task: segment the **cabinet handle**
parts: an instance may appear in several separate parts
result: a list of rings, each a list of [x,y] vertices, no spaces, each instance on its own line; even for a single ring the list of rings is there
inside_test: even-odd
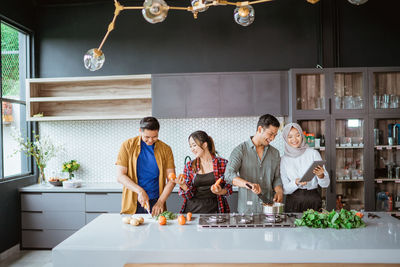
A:
[[[329,115],[330,113],[331,115],[331,105],[332,107],[331,102],[331,98],[328,99]]]
[[[333,173],[331,168],[330,173],[330,193],[333,193]]]

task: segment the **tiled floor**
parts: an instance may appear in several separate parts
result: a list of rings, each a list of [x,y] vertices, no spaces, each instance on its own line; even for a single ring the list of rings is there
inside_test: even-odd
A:
[[[16,254],[15,254],[0,262],[0,267],[52,267],[51,254],[51,250],[23,250]]]

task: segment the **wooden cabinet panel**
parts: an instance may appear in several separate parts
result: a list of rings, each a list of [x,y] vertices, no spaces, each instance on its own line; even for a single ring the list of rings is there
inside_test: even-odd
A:
[[[39,231],[33,230],[22,230],[22,248],[52,248],[56,246],[77,231],[73,230],[43,230]]]
[[[85,193],[43,193],[43,197],[42,201],[43,207],[43,211],[85,211]]]
[[[85,225],[85,212],[76,212],[54,211],[45,212],[40,213],[32,212],[23,212],[21,215],[21,221],[22,229],[30,230],[35,229],[58,230],[77,230]]]
[[[257,74],[253,74],[254,85],[253,86],[253,92],[254,114],[260,115],[268,113],[278,116],[284,116],[288,115],[288,77],[287,72],[281,71],[279,72],[268,72]]]
[[[176,75],[152,75],[152,95],[153,95],[152,112],[153,116],[160,118],[184,118],[186,115],[185,93],[187,88],[187,82],[184,76]]]
[[[212,117],[220,115],[220,106],[219,83],[219,75],[213,74],[208,74],[206,75],[191,75],[185,76],[186,83],[188,87],[186,93],[186,111],[187,117]]]
[[[122,194],[120,193],[86,193],[85,200],[86,198],[85,204],[86,202],[86,209],[85,207],[86,212],[110,212],[119,213],[121,209],[121,204]]]
[[[253,103],[253,82],[252,78],[250,74],[231,74],[227,75],[221,75],[220,78],[220,116],[249,116],[254,115],[255,111],[255,106]]]

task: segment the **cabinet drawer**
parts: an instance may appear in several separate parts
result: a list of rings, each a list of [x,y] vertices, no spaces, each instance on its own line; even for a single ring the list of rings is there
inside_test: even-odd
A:
[[[119,213],[121,209],[121,202],[122,194],[120,193],[86,193],[86,211],[89,212],[100,212]]]
[[[73,230],[44,230],[40,231],[30,230],[22,230],[22,248],[53,248],[71,235],[77,231]]]
[[[91,213],[86,213],[86,224],[87,224],[102,214],[103,214],[105,213],[97,212],[89,212]]]
[[[42,193],[21,193],[21,210],[24,211],[43,211],[44,209],[44,207],[42,201]]]
[[[30,212],[22,212],[21,219],[22,229],[27,229],[31,230],[33,229],[56,230],[77,230],[85,225],[85,212],[79,212],[49,211],[45,211],[40,213]]]
[[[85,193],[43,193],[42,201],[43,211],[59,211],[61,210],[66,211],[85,211]]]

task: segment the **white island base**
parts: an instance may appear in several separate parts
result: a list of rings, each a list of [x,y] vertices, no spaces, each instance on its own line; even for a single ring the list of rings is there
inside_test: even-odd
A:
[[[331,263],[358,263],[353,266],[359,266],[364,263],[377,263],[400,264],[400,220],[396,219],[385,213],[376,213],[382,218],[364,219],[367,225],[365,228],[347,230],[325,229],[312,229],[304,227],[288,228],[231,228],[227,229],[213,228],[201,228],[197,226],[199,216],[195,214],[193,220],[184,225],[179,225],[177,220],[168,221],[167,225],[161,226],[153,219],[146,215],[144,225],[134,226],[122,223],[121,219],[123,215],[115,214],[103,214],[94,220],[54,248],[52,252],[53,267],[98,267],[123,266],[129,263],[129,267],[140,266],[177,266],[185,263],[189,266],[198,266],[216,264],[216,266],[230,266],[234,263],[246,266],[253,264],[260,266],[270,266],[259,263],[298,263],[302,266],[310,266],[310,263],[327,263],[327,266],[335,266]],[[279,266],[290,266],[285,264]],[[224,263],[228,265],[218,265]]]

